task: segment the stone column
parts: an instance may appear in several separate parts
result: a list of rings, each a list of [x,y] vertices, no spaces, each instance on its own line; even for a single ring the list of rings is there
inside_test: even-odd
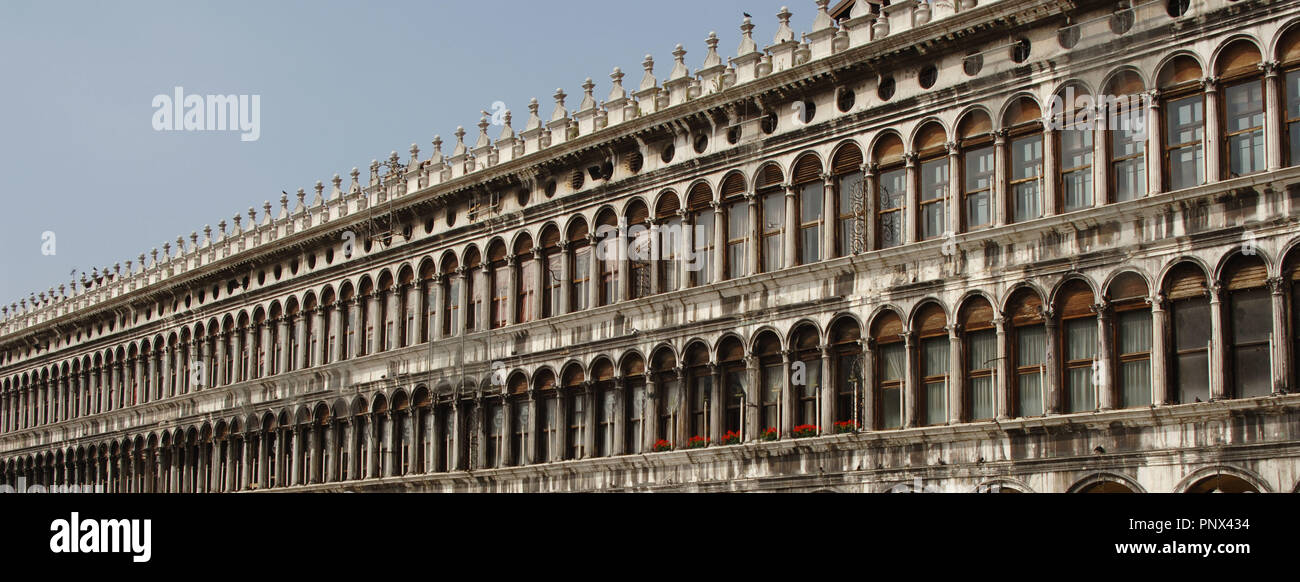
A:
[[[304,449],[303,445],[304,435],[303,425],[296,424],[288,428],[288,432],[294,434],[291,452],[292,460],[290,461],[291,469],[290,479],[288,485],[297,485],[303,482],[302,462]]]
[[[877,183],[877,175],[878,165],[874,162],[863,164],[863,186],[862,203],[863,215],[857,218],[862,221],[864,236],[862,251],[874,251],[877,247]]]
[[[383,477],[393,477],[396,473],[395,467],[399,453],[396,449],[396,425],[397,419],[395,414],[391,410],[376,419],[376,424],[380,426],[384,427],[383,437],[385,442],[384,447],[387,450],[379,456],[382,472]]]
[[[822,252],[821,256],[823,260],[830,260],[838,257],[838,246],[836,242],[836,225],[838,221],[838,186],[833,176],[828,173],[822,173],[823,185],[823,195],[821,229],[821,242]]]
[[[761,272],[760,258],[761,252],[761,242],[762,218],[759,211],[758,198],[755,192],[746,192],[748,219],[747,226],[749,230],[747,238],[747,248],[746,263],[747,273],[751,275]]]
[[[1204,120],[1205,118],[1204,148],[1206,171],[1206,184],[1221,181],[1223,173],[1221,169],[1222,157],[1222,146],[1220,138],[1220,111],[1217,77],[1206,77],[1202,82],[1204,90],[1205,103]]]
[[[468,268],[464,267],[457,268],[457,275],[459,279],[458,292],[458,308],[457,321],[452,321],[452,336],[462,335],[470,332],[467,325],[469,312],[473,308],[470,304],[470,292],[471,274]]]
[[[1164,192],[1164,178],[1163,167],[1164,147],[1162,107],[1158,90],[1151,90],[1142,95],[1147,101],[1145,128],[1147,132],[1147,140],[1145,145],[1144,159],[1146,166],[1147,190],[1147,196],[1152,196]]]
[[[174,369],[172,363],[173,359],[176,354],[175,348],[171,346],[165,346],[162,359],[161,378],[162,380],[156,392],[159,398],[168,398],[175,395],[178,382],[174,376]]]
[[[382,418],[375,414],[367,414],[369,422],[366,423],[366,433],[364,436],[366,444],[366,451],[362,459],[362,468],[361,475],[368,479],[379,477],[378,466],[378,446],[377,431]]]
[[[1042,135],[1043,169],[1041,176],[1041,204],[1040,208],[1044,217],[1057,215],[1061,213],[1061,204],[1059,198],[1058,182],[1060,175],[1058,148],[1057,142],[1058,132],[1050,123],[1044,122]]]
[[[919,241],[919,178],[918,155],[913,151],[904,153],[906,181],[902,213],[903,227],[903,241],[905,245]]]
[[[240,439],[240,477],[238,481],[237,489],[241,491],[248,489],[250,485],[254,482],[255,478],[252,472],[251,457],[251,446],[250,437],[253,433],[244,433]]]
[[[1225,361],[1227,353],[1227,331],[1222,300],[1223,290],[1221,283],[1212,281],[1210,291],[1211,335],[1211,347],[1209,354],[1211,375],[1210,400],[1215,401],[1229,398]]]
[[[603,287],[603,279],[601,270],[603,261],[600,260],[598,254],[598,241],[594,234],[589,233],[587,236],[587,243],[590,250],[588,265],[589,270],[588,274],[589,284],[587,289],[588,295],[588,304],[589,308],[594,308],[601,305],[600,300],[601,291]]]
[[[1269,278],[1268,283],[1272,300],[1272,314],[1273,332],[1271,337],[1270,348],[1274,351],[1271,358],[1274,363],[1271,370],[1272,374],[1273,394],[1278,395],[1287,393],[1289,388],[1290,368],[1290,353],[1287,330],[1288,313],[1286,298],[1287,286],[1283,278]]]
[[[227,384],[226,377],[231,372],[227,368],[226,362],[227,356],[227,343],[229,338],[228,334],[223,332],[217,337],[216,346],[216,364],[209,369],[204,371],[202,378],[202,386],[193,386],[192,389],[196,391],[202,389],[225,385]],[[206,353],[202,355],[201,361],[205,364],[207,363]]]
[[[712,383],[710,391],[709,424],[709,432],[707,436],[714,445],[720,443],[723,432],[724,419],[726,405],[725,392],[722,386],[722,368],[720,364],[710,363],[709,368]]]
[[[258,358],[256,378],[265,378],[272,374],[272,362],[274,355],[274,346],[271,337],[271,325],[277,325],[279,320],[268,320],[257,326],[259,335],[257,350],[250,350],[250,356]]]
[[[244,372],[245,370],[243,362],[244,356],[244,334],[237,330],[232,333],[232,353],[231,357],[232,363],[232,369],[230,375],[230,384],[236,384],[244,381]]]
[[[422,309],[421,301],[423,297],[422,286],[430,284],[426,281],[422,282],[418,281],[407,287],[406,302],[406,313],[400,314],[407,326],[402,335],[401,348],[419,344],[424,333],[425,315],[428,309]]]
[[[789,350],[782,351],[783,381],[781,388],[781,393],[778,405],[780,421],[780,436],[789,437],[794,426],[794,389],[792,377],[793,352]],[[691,395],[687,392],[686,396],[688,400]]]
[[[1110,160],[1107,154],[1110,148],[1109,142],[1112,137],[1112,132],[1117,131],[1123,127],[1113,128],[1109,126],[1110,110],[1104,103],[1093,104],[1095,125],[1092,131],[1092,160],[1093,206],[1099,208],[1107,205],[1112,198],[1110,173]],[[1114,118],[1119,119],[1118,115]]]
[[[819,388],[819,421],[822,434],[833,434],[833,427],[835,415],[834,405],[836,401],[834,384],[832,374],[832,358],[830,345],[820,345],[821,386]]]
[[[323,429],[323,445],[324,449],[321,461],[323,471],[319,482],[326,483],[337,481],[338,472],[337,468],[340,460],[337,453],[339,447],[337,442],[338,436],[338,419],[331,419]]]
[[[296,362],[297,348],[301,346],[301,341],[291,341],[296,330],[291,331],[291,327],[302,327],[292,323],[296,318],[291,315],[286,315],[276,321],[277,329],[278,357],[268,357],[268,365],[269,375],[278,374],[283,374],[293,369],[292,363]],[[295,347],[290,346],[296,343]]]
[[[1105,411],[1117,408],[1117,396],[1114,389],[1115,381],[1116,360],[1111,330],[1114,324],[1114,313],[1109,301],[1103,300],[1092,307],[1097,316],[1099,344],[1099,352],[1097,356],[1099,364],[1098,372],[1095,377],[1100,383],[1094,387],[1097,394],[1099,409]]]
[[[898,335],[904,340],[905,358],[905,368],[903,388],[903,411],[904,415],[903,422],[904,428],[912,428],[917,426],[917,418],[920,413],[919,406],[919,388],[917,375],[918,365],[916,350],[915,333],[910,331],[906,331]]]
[[[560,283],[559,291],[560,295],[558,303],[559,313],[552,314],[556,316],[572,312],[572,279],[573,259],[569,241],[561,240],[558,244],[558,251],[560,259],[560,271],[559,275]]]
[[[995,177],[993,187],[993,202],[992,206],[993,226],[1000,227],[1007,224],[1007,220],[1010,215],[1009,190],[1007,169],[1008,159],[1007,140],[1008,132],[1004,129],[994,131]]]
[[[727,279],[726,251],[727,231],[726,217],[724,208],[719,202],[711,202],[714,213],[713,246],[714,260],[712,264],[714,282],[720,282]]]
[[[949,342],[948,380],[947,393],[948,405],[947,424],[958,424],[964,420],[962,407],[965,381],[963,351],[963,345],[961,337],[962,327],[955,323],[947,327]]]
[[[1044,408],[1047,415],[1061,414],[1063,398],[1061,382],[1059,382],[1061,357],[1059,335],[1059,327],[1055,310],[1044,310],[1042,315],[1046,338],[1045,374],[1042,380],[1045,396]]]
[[[614,417],[611,425],[614,432],[612,442],[613,444],[608,456],[615,456],[622,455],[626,449],[626,427],[627,403],[626,378],[620,375],[615,378],[615,406],[613,412]]]
[[[760,359],[752,355],[746,355],[745,360],[746,389],[742,403],[742,410],[741,414],[743,429],[741,435],[744,442],[755,440],[762,428],[758,426],[760,422],[760,408],[762,403]]]
[[[996,331],[996,362],[993,370],[994,378],[995,416],[997,420],[1002,421],[1008,420],[1012,416],[1013,406],[1012,383],[1011,378],[1010,347],[1008,343],[1007,322],[1006,318],[999,314],[993,320]]]
[[[1267,167],[1269,171],[1281,169],[1286,165],[1283,155],[1284,131],[1281,122],[1285,105],[1283,101],[1279,67],[1279,63],[1275,61],[1266,61],[1259,64],[1260,69],[1265,73],[1265,87],[1264,104],[1265,115],[1264,134],[1266,139]]]
[[[361,299],[352,299],[347,302],[348,315],[346,320],[347,324],[345,339],[346,343],[346,354],[344,359],[352,359],[358,357],[361,349],[365,331],[361,315]]]
[[[520,285],[518,267],[518,256],[511,254],[506,257],[507,283],[508,289],[506,307],[506,325],[514,325],[519,323],[518,312],[518,305],[519,297],[522,291]]]
[[[782,235],[784,245],[784,260],[783,264],[785,268],[790,268],[798,265],[798,239],[799,223],[796,185],[791,184],[785,184],[785,231]]]
[[[617,246],[616,251],[618,268],[617,285],[617,298],[619,302],[631,299],[630,285],[631,281],[630,274],[631,270],[628,233],[625,224],[625,219],[620,218],[617,233]]]
[[[966,230],[962,227],[963,201],[963,180],[961,171],[960,148],[959,143],[954,141],[945,142],[948,160],[949,182],[946,189],[945,201],[947,213],[947,233],[957,234]]]
[[[340,458],[340,465],[345,473],[347,480],[356,480],[364,478],[364,463],[360,460],[359,444],[361,436],[357,434],[358,422],[356,417],[345,418],[344,434],[347,441],[346,445],[348,454],[345,465]]]
[[[678,215],[682,221],[682,248],[677,263],[679,289],[684,289],[692,287],[696,284],[690,272],[690,265],[699,261],[692,261],[695,251],[695,224],[696,218],[694,214],[679,210]]]
[[[444,336],[444,311],[446,302],[444,286],[445,284],[444,279],[456,275],[452,274],[439,273],[429,282],[433,287],[433,305],[426,306],[429,316],[430,324],[429,337],[431,341],[441,340]]]
[[[1166,405],[1172,402],[1166,377],[1167,371],[1167,341],[1168,333],[1167,312],[1165,308],[1165,299],[1162,293],[1157,292],[1151,301],[1152,321],[1152,342],[1151,353],[1152,389],[1153,405]]]
[[[309,360],[310,346],[307,330],[309,317],[314,318],[314,314],[309,314],[300,312],[292,326],[294,337],[294,346],[292,352],[292,359],[293,364],[292,369],[301,370],[308,368],[310,364]]]
[[[532,304],[531,321],[540,321],[543,317],[543,308],[549,283],[548,278],[548,263],[545,256],[540,249],[535,249],[533,253],[533,260],[537,266],[534,272],[534,300]]]
[[[393,350],[402,347],[402,323],[404,316],[400,303],[405,290],[410,285],[402,285],[393,287],[384,293],[385,303],[384,307],[385,315],[379,323],[382,332],[376,334],[377,352]],[[382,333],[382,342],[378,339]]]
[[[377,291],[361,297],[365,307],[365,321],[358,333],[363,335],[361,339],[364,351],[361,355],[371,355],[379,352],[381,347],[380,339],[384,331],[384,322],[380,314],[381,304],[379,294],[388,295],[392,293]]]

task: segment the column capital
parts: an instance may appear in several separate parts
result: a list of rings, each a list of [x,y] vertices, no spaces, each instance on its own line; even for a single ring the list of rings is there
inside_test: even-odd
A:
[[[960,145],[958,141],[947,141],[944,145],[946,151],[948,155],[953,156],[960,154]]]
[[[1256,65],[1260,71],[1263,72],[1266,77],[1276,77],[1279,75],[1280,63],[1277,61],[1262,61]]]
[[[919,159],[919,154],[914,151],[908,151],[903,154],[904,161],[906,166],[910,168],[916,165]]]
[[[945,327],[945,330],[948,332],[950,339],[956,339],[963,330],[963,326],[959,324],[954,323]]]
[[[1220,78],[1216,76],[1206,76],[1200,80],[1202,88],[1207,94],[1215,91],[1220,80]]]
[[[1285,287],[1285,280],[1280,277],[1270,277],[1265,281],[1272,295],[1280,295],[1284,293]]]
[[[1009,135],[1009,131],[1005,128],[1000,128],[993,131],[994,140],[995,144],[1004,144]]]
[[[824,187],[830,188],[835,186],[835,176],[829,172],[824,172],[820,174],[820,176],[824,183]]]
[[[864,175],[865,176],[869,176],[873,175],[877,172],[879,165],[876,161],[869,161],[863,163],[860,168]]]

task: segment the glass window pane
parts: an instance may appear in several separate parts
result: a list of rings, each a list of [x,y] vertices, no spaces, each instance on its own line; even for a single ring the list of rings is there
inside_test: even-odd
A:
[[[993,395],[993,379],[990,375],[969,379],[968,386],[972,420],[980,420],[992,418],[994,414]]]
[[[1205,351],[1177,355],[1177,378],[1173,385],[1179,403],[1209,402],[1208,378],[1210,377],[1208,366],[1208,359]]]
[[[1021,367],[1039,365],[1044,363],[1046,354],[1045,333],[1043,326],[1036,326],[1017,329],[1017,365]]]
[[[1094,359],[1098,350],[1097,339],[1098,328],[1095,319],[1087,318],[1083,319],[1071,320],[1066,322],[1066,361]]]
[[[902,381],[905,368],[905,349],[903,344],[899,343],[892,343],[880,347],[879,352],[879,360],[881,368],[879,373],[882,381]]]
[[[922,349],[923,355],[922,368],[924,376],[935,376],[947,374],[949,358],[949,339],[945,337],[924,340]]]
[[[1263,289],[1254,289],[1246,291],[1236,291],[1231,294],[1232,343],[1236,345],[1252,342],[1266,342],[1270,339],[1272,332],[1272,302],[1267,290]]]
[[[947,158],[941,158],[921,163],[921,201],[926,201],[942,199],[946,196],[949,184],[948,162]]]
[[[967,370],[975,370],[993,369],[996,365],[996,336],[994,331],[989,330],[966,334]]]
[[[1019,402],[1019,411],[1021,416],[1039,416],[1043,415],[1041,374],[1037,372],[1020,373],[1017,379]]]
[[[1122,398],[1121,407],[1125,408],[1142,407],[1152,405],[1151,386],[1151,372],[1149,359],[1121,363],[1120,370],[1121,398]]]
[[[939,425],[947,422],[947,382],[928,382],[925,387],[926,409],[926,424],[931,425]]]
[[[1081,368],[1069,368],[1067,375],[1067,388],[1068,408],[1069,412],[1084,412],[1096,409],[1095,391],[1092,380],[1093,372],[1092,366]]]
[[[1205,349],[1210,338],[1210,309],[1207,300],[1202,299],[1176,301],[1173,306],[1173,315],[1175,350]]]
[[[1166,103],[1166,145],[1171,148],[1169,155],[1170,190],[1175,190],[1201,185],[1204,181],[1204,162],[1202,145],[1204,126],[1202,96],[1196,95]]]
[[[1152,329],[1151,312],[1145,311],[1122,312],[1118,317],[1119,331],[1119,350],[1121,354],[1128,354],[1151,351]]]
[[[1270,395],[1272,391],[1271,386],[1271,364],[1267,344],[1260,344],[1247,347],[1238,347],[1233,350],[1234,382],[1236,388],[1234,396],[1240,398],[1260,397]]]
[[[897,388],[882,390],[881,417],[882,427],[886,429],[900,428],[902,424],[901,399],[901,390]]]

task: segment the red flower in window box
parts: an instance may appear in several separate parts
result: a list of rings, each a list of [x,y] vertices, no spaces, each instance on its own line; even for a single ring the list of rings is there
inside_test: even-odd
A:
[[[763,430],[760,434],[758,438],[762,441],[773,441],[778,440],[779,436],[779,430],[774,427],[770,427]]]
[[[710,443],[710,439],[699,435],[690,437],[685,448],[691,449],[706,448]]]
[[[734,431],[727,431],[721,438],[721,445],[730,445],[742,443],[742,437],[738,432],[733,430]]]
[[[854,420],[850,420],[846,421],[842,421],[834,423],[834,433],[837,434],[850,433],[857,432],[858,428],[857,422]]]
[[[652,448],[653,452],[662,452],[671,451],[673,447],[672,443],[668,441],[663,439],[658,439],[654,444]]]
[[[815,425],[806,424],[794,427],[792,433],[795,438],[813,437],[818,435],[820,428]]]

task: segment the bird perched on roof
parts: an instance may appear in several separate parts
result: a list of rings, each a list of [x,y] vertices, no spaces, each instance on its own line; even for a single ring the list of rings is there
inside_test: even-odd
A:
[[[753,18],[751,17],[753,16],[746,12],[742,12],[743,16],[747,18]]]

